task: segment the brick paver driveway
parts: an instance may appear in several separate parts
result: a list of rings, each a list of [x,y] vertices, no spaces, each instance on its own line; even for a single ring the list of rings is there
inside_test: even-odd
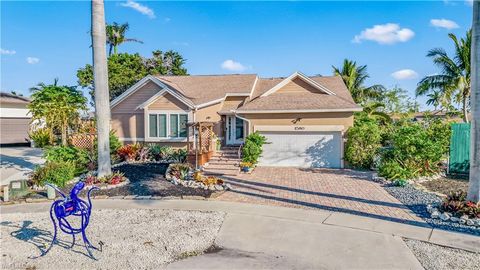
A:
[[[422,221],[418,217],[396,199],[386,192],[379,184],[369,180],[371,176],[371,172],[362,172],[350,170],[318,169],[284,168],[273,167],[257,167],[252,174],[242,174],[232,177],[222,177],[233,186],[233,190],[226,192],[217,198],[217,200],[254,203],[281,206],[339,211],[354,214],[374,217],[401,222],[413,222]]]

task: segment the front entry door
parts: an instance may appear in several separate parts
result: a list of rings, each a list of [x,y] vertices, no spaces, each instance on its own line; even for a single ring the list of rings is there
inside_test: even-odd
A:
[[[243,143],[244,137],[244,121],[241,119],[234,116],[226,116],[226,122],[227,120],[226,127],[227,125],[226,137],[227,135],[226,143],[229,145],[237,145]]]

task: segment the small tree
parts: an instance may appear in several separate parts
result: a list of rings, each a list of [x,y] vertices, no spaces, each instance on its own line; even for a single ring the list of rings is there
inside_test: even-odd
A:
[[[374,158],[381,146],[381,142],[382,136],[380,127],[374,118],[363,117],[363,119],[355,122],[355,125],[348,130],[346,146],[345,157],[351,166],[358,168],[371,168],[373,164]]]
[[[256,132],[249,134],[245,139],[245,143],[242,149],[242,161],[247,162],[254,164],[256,164],[263,151],[262,147],[266,142],[266,137]]]
[[[76,124],[79,119],[80,110],[86,110],[86,103],[87,99],[83,96],[82,92],[71,86],[61,86],[57,85],[58,81],[57,78],[52,85],[48,85],[41,83],[30,89],[34,92],[31,96],[32,100],[28,107],[32,115],[32,120],[40,119],[45,121],[47,126],[52,130],[56,129],[61,130],[62,145],[67,145],[67,132],[68,128]]]

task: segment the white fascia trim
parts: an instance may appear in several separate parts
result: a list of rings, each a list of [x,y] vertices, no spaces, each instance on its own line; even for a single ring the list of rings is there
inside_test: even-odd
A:
[[[122,94],[112,101],[111,105],[111,109],[112,108],[117,105],[126,98],[132,94],[147,83],[148,81],[149,80],[155,83],[160,87],[162,88],[162,90],[167,92],[189,107],[190,108],[195,108],[195,106],[192,101],[180,95],[175,91],[171,89],[165,84],[158,79],[151,75],[147,75],[147,76],[135,84]]]
[[[257,75],[254,83],[251,90],[249,96],[251,100],[251,98],[252,96],[257,84],[259,76],[258,78],[258,75]]]
[[[298,77],[316,88],[321,91],[326,93],[327,94],[332,95],[336,95],[335,93],[329,90],[325,87],[319,84],[305,75],[297,71],[291,75],[275,86],[263,94],[262,93],[261,97],[265,97],[276,92],[294,79]]]
[[[302,113],[323,112],[358,112],[364,110],[361,108],[348,108],[344,109],[321,109],[301,110],[249,110],[247,111],[237,110],[236,113],[246,114],[263,113]]]
[[[223,101],[228,97],[230,96],[239,97],[243,97],[243,96],[247,97],[251,94],[247,93],[226,93],[224,97],[201,104],[198,105],[194,108],[198,110],[199,109],[213,105],[219,103]]]
[[[123,100],[127,97],[134,93],[135,91],[143,86],[148,82],[149,78],[148,76],[146,77],[145,77],[136,83],[119,96],[114,99],[111,103],[111,108],[115,107],[117,105]]]
[[[155,100],[161,96],[162,96],[167,92],[163,89],[161,90],[146,101],[138,106],[137,106],[135,110],[142,109],[146,108],[147,107],[152,104]]]

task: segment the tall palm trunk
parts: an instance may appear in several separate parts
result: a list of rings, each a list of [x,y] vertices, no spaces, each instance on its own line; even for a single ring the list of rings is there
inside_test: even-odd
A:
[[[462,99],[462,103],[463,119],[465,123],[467,123],[469,122],[468,115],[468,109],[467,105],[468,101],[468,95],[464,94],[463,95]]]
[[[100,177],[111,174],[110,145],[109,141],[110,109],[108,82],[108,76],[106,50],[106,38],[104,6],[104,0],[92,0],[92,44],[93,56],[94,78],[95,100],[95,107],[97,123],[98,153],[98,176]]]
[[[480,0],[475,0],[473,3],[472,44],[471,53],[471,109],[472,113],[471,126],[470,164],[469,186],[467,199],[476,202],[480,201]]]

